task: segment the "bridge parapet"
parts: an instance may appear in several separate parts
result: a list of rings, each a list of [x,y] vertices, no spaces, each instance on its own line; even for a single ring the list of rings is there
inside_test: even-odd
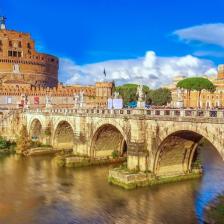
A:
[[[201,122],[224,123],[224,110],[217,110],[183,109],[167,109],[169,108],[162,109],[82,109],[73,109],[67,108],[53,109],[49,109],[43,108],[45,109],[26,109],[25,112],[32,114],[55,114],[61,115],[94,116],[99,117],[97,116],[104,117],[127,117],[134,118],[132,117],[143,119],[151,119],[158,120],[156,119],[165,120],[186,121]]]

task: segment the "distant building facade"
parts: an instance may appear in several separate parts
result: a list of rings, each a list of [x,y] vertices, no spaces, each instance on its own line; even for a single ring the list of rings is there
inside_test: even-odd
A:
[[[176,88],[176,85],[179,80],[186,78],[184,77],[176,77],[172,85],[167,86],[171,91],[172,95],[172,99],[171,106],[174,107],[178,107],[178,105],[181,99],[183,102],[183,106],[187,108],[198,108],[198,107],[206,109],[207,108],[224,108],[224,65],[220,65],[219,64],[218,69],[217,77],[204,77],[207,78],[214,84],[216,88],[215,92],[211,92],[204,90],[201,93],[200,100],[199,97],[199,93],[196,91],[191,91],[189,97],[186,90],[181,90]]]
[[[54,56],[37,52],[35,49],[35,43],[32,39],[29,33],[24,33],[6,29],[5,21],[5,17],[0,17],[0,106],[9,108],[19,106],[17,105],[23,106],[24,103],[28,103],[31,106],[44,106],[46,103],[46,97],[50,98],[52,105],[60,107],[60,105],[71,107],[74,103],[74,95],[82,92],[84,95],[85,107],[107,107],[107,101],[112,95],[114,84],[113,82],[98,82],[93,86],[69,85],[63,85],[58,82],[58,77],[59,59]]]

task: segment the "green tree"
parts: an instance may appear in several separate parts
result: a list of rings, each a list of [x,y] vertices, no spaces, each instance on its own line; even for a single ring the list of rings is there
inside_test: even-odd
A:
[[[193,89],[194,90],[198,91],[198,106],[200,107],[201,92],[202,90],[206,90],[212,92],[216,91],[215,90],[215,87],[211,81],[205,78],[201,77],[191,77],[182,80],[177,83],[177,87],[180,88],[186,89],[187,91],[187,95],[188,101],[189,103],[190,93]]]
[[[29,149],[31,144],[30,143],[30,142],[26,126],[24,125],[23,125],[20,131],[19,137],[17,141],[17,146],[16,148],[17,152],[22,153],[28,150]]]
[[[171,102],[171,91],[169,89],[165,88],[158,88],[160,89],[150,90],[147,96],[148,101],[152,100],[151,101],[151,103],[154,105],[162,106],[167,104],[167,103]]]
[[[137,101],[137,89],[138,85],[136,84],[124,84],[124,85],[116,87],[116,92],[117,90],[124,101],[125,106],[126,105],[130,102],[135,101]],[[143,92],[144,90],[145,94],[148,94],[149,90],[149,87],[147,86],[143,86]]]

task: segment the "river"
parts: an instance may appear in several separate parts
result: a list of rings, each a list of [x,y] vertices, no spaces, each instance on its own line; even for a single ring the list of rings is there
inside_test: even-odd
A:
[[[107,176],[109,167],[95,167],[80,169],[68,169],[56,167],[51,157],[22,158],[14,155],[0,158],[0,224],[60,224],[91,223],[127,223],[132,224],[136,223],[140,224],[186,224],[201,223],[204,206],[218,194],[224,191],[224,163],[218,155],[216,151],[210,147],[204,147],[202,155],[204,163],[205,174],[202,179],[142,188],[130,191],[126,191],[118,187],[107,184]]]

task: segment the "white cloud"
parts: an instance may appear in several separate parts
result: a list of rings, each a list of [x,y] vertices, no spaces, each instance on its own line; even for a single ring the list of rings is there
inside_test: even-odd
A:
[[[180,75],[188,76],[205,75],[214,75],[216,71],[214,64],[208,60],[200,59],[191,55],[188,55],[180,57],[161,57],[157,56],[155,52],[151,51],[147,51],[144,57],[134,59],[105,61],[97,63],[91,64],[82,65],[78,65],[73,61],[69,59],[65,58],[60,58],[60,65],[59,78],[67,84],[82,84],[84,85],[93,84],[97,81],[110,80],[116,81],[116,84],[131,83],[140,83],[145,84],[153,88],[159,87],[172,82],[173,77]],[[103,73],[104,67],[107,72],[107,77],[104,77]]]
[[[222,58],[224,57],[224,53],[223,51],[219,51],[205,50],[198,50],[200,51],[196,51],[192,54],[195,56],[200,57],[210,56],[218,58]]]
[[[190,41],[196,41],[203,42],[205,43],[218,45],[224,47],[224,37],[223,39],[224,33],[224,23],[215,23],[211,24],[205,24],[191,27],[182,29],[176,30],[173,34],[178,36],[181,40]]]

